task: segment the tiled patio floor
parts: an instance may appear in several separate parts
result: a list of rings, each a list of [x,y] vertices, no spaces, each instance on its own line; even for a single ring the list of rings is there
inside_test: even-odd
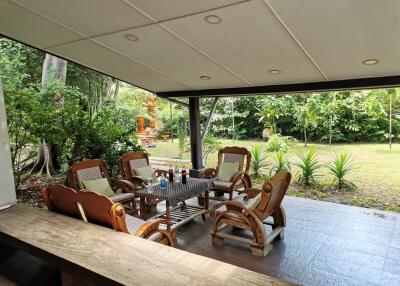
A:
[[[284,240],[275,242],[267,257],[263,258],[252,256],[248,247],[244,245],[232,242],[226,240],[222,247],[213,247],[209,233],[212,225],[212,219],[208,218],[205,223],[199,218],[181,228],[178,233],[177,247],[188,251],[223,261],[286,280],[297,284],[312,285],[400,285],[400,215],[381,211],[298,198],[286,197],[284,203],[287,216],[287,226]]]

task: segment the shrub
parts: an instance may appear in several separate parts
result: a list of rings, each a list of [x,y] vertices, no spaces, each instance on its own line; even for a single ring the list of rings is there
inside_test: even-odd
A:
[[[255,177],[259,177],[260,176],[262,171],[267,165],[266,158],[266,154],[262,145],[257,145],[251,150],[252,158],[252,165],[251,165],[253,173]]]
[[[291,169],[291,165],[290,161],[286,158],[286,154],[284,152],[280,151],[279,151],[275,153],[274,162],[274,164],[270,172],[270,177],[279,172],[284,170],[286,171],[290,171]]]
[[[334,178],[334,182],[337,183],[338,189],[340,190],[344,187],[355,188],[355,185],[351,182],[347,180],[346,179],[347,175],[354,169],[354,166],[350,159],[350,155],[343,153],[339,154],[341,155],[335,155],[335,159],[331,162],[327,164],[327,169],[328,167],[329,172]]]
[[[217,151],[222,148],[222,145],[218,138],[215,137],[209,134],[206,134],[206,135],[203,142],[203,160],[205,165],[206,165],[208,156],[209,154],[214,152]]]
[[[294,142],[293,138],[286,136],[281,136],[278,134],[276,134],[271,136],[267,143],[267,151],[270,152],[288,152],[289,149],[292,145],[293,147]]]
[[[303,185],[308,186],[315,182],[315,179],[318,174],[318,169],[320,169],[322,165],[318,162],[318,159],[316,155],[316,149],[314,148],[310,148],[303,152],[300,152],[296,154],[300,160],[300,163],[298,163],[294,164],[300,168],[300,174],[298,179],[300,183],[305,184]]]

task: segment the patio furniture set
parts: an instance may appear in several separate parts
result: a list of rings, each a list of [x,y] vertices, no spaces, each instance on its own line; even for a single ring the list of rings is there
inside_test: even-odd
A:
[[[283,238],[285,223],[285,214],[281,203],[290,182],[291,174],[284,171],[279,172],[270,180],[264,183],[261,189],[253,188],[249,173],[251,162],[251,154],[246,148],[234,147],[225,147],[218,152],[218,164],[216,168],[206,168],[197,173],[197,177],[188,177],[185,182],[175,181],[172,178],[164,188],[157,182],[159,177],[168,177],[167,170],[152,170],[147,153],[141,152],[133,152],[123,155],[120,160],[120,179],[114,180],[109,175],[106,161],[98,159],[77,162],[70,167],[68,177],[68,187],[57,184],[47,186],[42,192],[43,198],[48,210],[79,219],[170,246],[174,244],[178,228],[200,216],[205,222],[208,212],[214,217],[214,226],[211,233],[212,243],[217,246],[222,244],[225,239],[232,239],[249,244],[253,255],[266,256],[271,242],[275,239]],[[250,239],[228,230],[229,226],[232,230],[241,229],[250,234]],[[214,206],[212,213],[209,210],[209,198],[223,201]],[[165,203],[165,212],[157,213],[157,204]],[[198,197],[198,204],[189,203],[185,201]],[[272,226],[272,232],[267,234],[265,225]],[[214,192],[214,197],[209,197],[209,192]],[[239,196],[233,197],[234,192]],[[223,195],[228,194],[228,199]]]

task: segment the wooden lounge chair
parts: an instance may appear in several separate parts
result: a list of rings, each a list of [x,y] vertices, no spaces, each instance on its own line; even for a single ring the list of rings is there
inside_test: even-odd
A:
[[[120,174],[122,178],[132,183],[137,190],[145,187],[147,183],[144,178],[139,177],[136,173],[135,169],[151,165],[149,162],[148,154],[144,152],[131,152],[123,155],[120,159],[120,164],[119,162],[120,170]],[[155,211],[157,204],[160,201],[156,199],[146,199],[145,204],[140,206],[141,217],[144,218],[149,214]],[[163,173],[166,177],[168,173],[166,170],[161,170],[157,169],[153,171],[153,181]]]
[[[219,150],[218,155],[218,164],[216,168],[206,168],[200,171],[198,176],[202,178],[214,179],[210,187],[210,191],[214,191],[216,196],[220,196],[225,193],[229,193],[229,200],[232,200],[233,196],[233,192],[239,189],[243,188],[247,189],[252,187],[250,176],[249,178],[249,171],[251,163],[251,154],[246,148],[238,147],[226,147]],[[219,174],[220,168],[223,163],[235,163],[238,162],[238,167],[236,172],[227,180],[220,179]]]
[[[122,232],[130,234],[166,245],[172,246],[173,242],[169,232],[164,230],[159,229],[160,224],[166,221],[159,219],[147,222],[141,219],[126,214],[123,206],[119,203],[114,203],[107,197],[93,192],[85,191],[76,191],[62,185],[55,184],[47,186],[42,192],[43,198],[48,210],[83,220],[87,222],[96,224]]]
[[[212,241],[214,245],[221,245],[225,239],[231,239],[250,244],[250,247],[253,255],[262,256],[266,256],[268,253],[269,244],[276,238],[282,239],[284,234],[284,230],[286,223],[285,213],[281,203],[285,195],[291,179],[291,173],[284,171],[280,171],[269,181],[264,183],[261,190],[253,188],[246,189],[242,197],[243,201],[237,200],[223,202],[216,205],[214,209],[215,213],[215,219],[213,229],[211,233],[212,237]],[[240,235],[238,229],[251,234],[252,238],[250,239]],[[267,235],[264,224],[272,225],[273,232]],[[238,228],[232,233],[228,233],[226,229],[228,227]],[[267,222],[266,219],[272,215],[273,222]],[[225,207],[223,211],[218,211],[221,207]]]
[[[109,197],[112,201],[116,203],[127,204],[131,205],[133,211],[137,211],[134,193],[135,187],[131,182],[124,180],[111,180],[108,171],[107,164],[105,161],[98,159],[94,159],[92,160],[87,160],[74,163],[70,168],[68,174],[68,185],[72,188],[76,190],[82,190],[86,189],[83,183],[85,181],[98,180],[96,179],[106,178],[108,181],[114,192],[114,194]]]

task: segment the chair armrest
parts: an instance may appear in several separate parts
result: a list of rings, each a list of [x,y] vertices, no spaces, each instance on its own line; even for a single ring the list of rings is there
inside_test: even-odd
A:
[[[136,177],[130,177],[132,178],[117,180],[113,181],[113,187],[116,189],[121,189],[122,194],[123,193],[132,192],[138,191],[136,190],[143,188],[145,185],[144,181],[140,178]]]
[[[161,223],[166,224],[168,224],[166,220],[164,219],[154,219],[156,220],[149,221],[140,226],[138,230],[136,231],[134,235],[138,237],[147,239],[151,237],[154,233],[159,233],[164,236],[167,241],[167,245],[173,246],[173,242],[172,237],[169,231],[161,230],[160,231],[159,227]]]
[[[252,187],[252,184],[250,176],[246,173],[242,171],[239,171],[237,172],[231,176],[230,180],[232,183],[232,187],[233,187],[240,181],[242,181],[243,182],[246,189]]]
[[[201,178],[206,179],[215,178],[217,174],[217,172],[216,168],[204,168],[199,171],[199,173],[198,177]]]
[[[249,189],[245,189],[244,192],[247,196],[247,199],[250,199],[256,197],[261,191],[261,189],[251,188],[247,188]]]

